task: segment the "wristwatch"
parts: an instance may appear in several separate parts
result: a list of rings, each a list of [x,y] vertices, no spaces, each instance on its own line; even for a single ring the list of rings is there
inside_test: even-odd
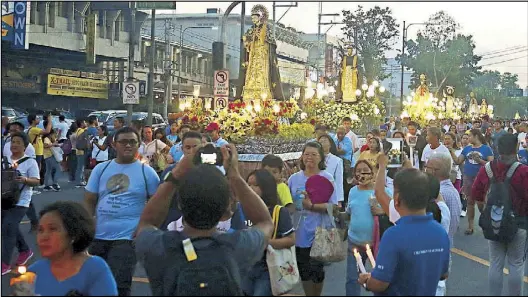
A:
[[[164,182],[170,182],[177,186],[181,185],[180,184],[180,181],[174,177],[174,176],[171,171],[164,177]]]

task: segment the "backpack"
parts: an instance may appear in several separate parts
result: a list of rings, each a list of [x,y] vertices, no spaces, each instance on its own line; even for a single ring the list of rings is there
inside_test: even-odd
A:
[[[489,240],[504,243],[508,243],[512,241],[516,235],[518,230],[518,223],[512,205],[510,186],[511,179],[520,163],[516,162],[511,165],[507,172],[505,180],[502,182],[497,181],[492,170],[491,165],[492,162],[488,162],[485,166],[486,172],[490,180],[490,184],[487,195],[487,202],[484,210],[479,219],[479,225],[483,230],[484,237]]]
[[[235,259],[234,244],[225,241],[215,236],[203,238],[186,239],[182,234],[176,231],[168,231],[163,234],[163,244],[164,248],[163,267],[160,267],[159,259],[149,261],[148,256],[145,260],[145,269],[150,280],[153,295],[158,296],[242,296],[240,270]],[[197,257],[194,261],[188,261],[183,246],[192,246]]]
[[[90,146],[90,142],[88,133],[88,129],[85,130],[85,131],[80,134],[77,138],[76,149],[83,150],[85,150],[89,148]]]
[[[19,183],[14,180],[20,176],[20,172],[14,167],[9,162],[7,158],[3,156],[1,167],[2,165],[1,176],[1,187],[2,191],[1,202],[2,209],[6,210],[15,207],[19,201],[22,190],[26,187],[24,184],[21,188]],[[17,161],[18,165],[30,159],[29,157],[25,157]]]
[[[63,143],[61,147],[64,154],[67,155],[71,154],[73,149],[72,144],[70,139],[66,139]]]

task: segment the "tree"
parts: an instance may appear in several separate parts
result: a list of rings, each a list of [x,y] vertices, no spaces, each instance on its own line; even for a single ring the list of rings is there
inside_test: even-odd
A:
[[[500,83],[501,87],[501,88],[506,90],[517,89],[519,88],[519,85],[517,84],[518,80],[518,76],[517,74],[513,74],[509,72],[506,72],[502,75]]]
[[[490,97],[498,94],[498,88],[501,83],[502,77],[500,71],[495,71],[485,70],[481,72],[478,72],[471,85],[471,90],[476,94],[477,98],[492,98]]]
[[[342,29],[347,41],[352,43],[358,55],[358,69],[365,77],[369,83],[375,80],[382,80],[388,77],[383,70],[383,66],[388,62],[384,55],[385,51],[391,50],[399,34],[398,25],[389,7],[383,8],[376,6],[366,12],[361,5],[354,12],[343,10],[343,22],[345,25]]]
[[[481,57],[474,54],[475,44],[471,35],[456,34],[456,30],[459,26],[451,16],[442,11],[431,16],[424,31],[418,33],[416,40],[409,40],[406,44],[406,48],[407,52],[404,56],[398,55],[397,60],[404,64],[408,68],[413,69],[413,73],[410,87],[415,88],[420,84],[419,77],[421,73],[425,73],[430,83],[431,89],[437,96],[446,85],[454,86],[457,94],[467,94],[470,88],[470,84],[480,68],[477,64],[480,61]]]

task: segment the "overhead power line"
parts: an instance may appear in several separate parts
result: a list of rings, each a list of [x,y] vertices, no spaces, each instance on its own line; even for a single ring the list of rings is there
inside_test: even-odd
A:
[[[499,64],[507,62],[516,60],[528,57],[528,55],[523,55],[525,56],[521,56],[514,58],[510,59],[497,62],[490,63],[483,65],[478,65],[482,67],[487,66]]]
[[[515,51],[505,53],[497,55],[484,57],[483,56],[482,60],[491,59],[492,59],[496,58],[510,55],[520,53],[528,53],[528,47],[526,48]]]
[[[515,50],[517,50],[521,48],[527,48],[527,46],[522,46],[518,45],[518,46],[511,47],[498,50],[491,51],[479,54],[477,55],[483,56],[492,55],[504,52]]]

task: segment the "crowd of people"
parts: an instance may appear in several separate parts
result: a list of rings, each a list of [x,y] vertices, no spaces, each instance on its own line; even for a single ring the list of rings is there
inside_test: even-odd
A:
[[[282,277],[297,275],[307,296],[321,296],[328,262],[314,258],[319,230],[335,227],[343,231],[340,236],[346,248],[345,290],[347,296],[360,296],[362,288],[381,295],[446,295],[451,262],[450,253],[461,218],[467,215],[469,226],[465,235],[474,234],[475,204],[482,214],[479,222],[490,245],[489,292],[501,295],[506,257],[509,269],[508,294],[520,296],[522,292],[528,224],[528,182],[527,123],[482,120],[468,121],[433,121],[423,128],[408,118],[401,120],[392,118],[367,134],[365,144],[351,129],[352,120],[346,117],[333,134],[324,124],[315,126],[313,139],[306,143],[293,173],[280,157],[272,154],[263,156],[259,168],[246,176],[241,173],[236,147],[221,138],[221,123],[210,123],[199,131],[176,121],[167,128],[154,130],[138,121],[126,126],[124,118],[116,117],[111,133],[93,117],[67,125],[52,126],[51,118],[45,118],[42,130],[37,116],[28,115],[29,128],[18,122],[3,125],[3,169],[9,167],[18,170],[19,197],[15,205],[2,208],[2,275],[8,274],[14,266],[26,265],[33,255],[19,228],[20,221],[27,215],[37,236],[37,245],[43,258],[30,265],[28,271],[37,274],[33,293],[41,295],[130,295],[135,268],[138,261],[145,268],[153,294],[166,296],[197,295],[270,296],[276,291],[278,281],[268,259],[276,251],[295,250],[281,268]],[[31,201],[40,185],[43,191],[61,191],[57,176],[65,171],[69,181],[85,189],[84,202],[59,201],[45,206],[38,216]],[[389,152],[394,138],[402,140],[403,164],[399,167],[389,166]],[[375,261],[370,274],[360,269],[371,256]],[[491,235],[486,235],[487,227],[502,223],[505,227]],[[217,152],[212,163],[203,151],[207,147],[214,147]],[[15,247],[18,251],[17,260],[11,261]],[[411,145],[409,136],[417,137]]]

